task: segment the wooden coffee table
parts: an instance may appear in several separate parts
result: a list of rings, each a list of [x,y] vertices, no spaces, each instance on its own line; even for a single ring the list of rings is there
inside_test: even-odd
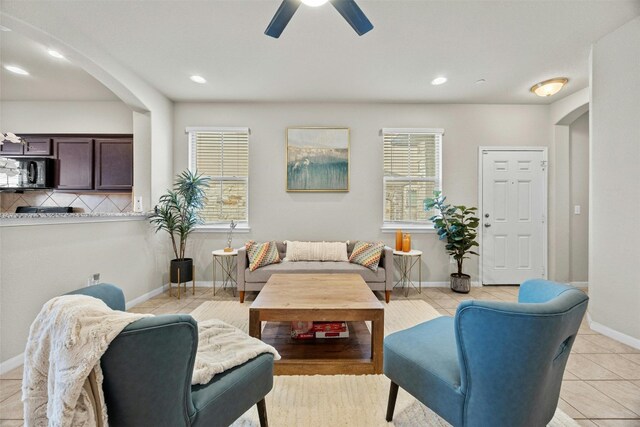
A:
[[[249,334],[260,339],[276,348],[282,356],[281,360],[275,362],[274,371],[275,375],[354,374],[382,374],[384,323],[384,308],[359,274],[273,274],[250,307]],[[290,336],[290,321],[347,321],[350,329],[350,338],[340,338],[305,340],[293,340]],[[371,334],[366,326],[365,320],[371,321]],[[268,322],[262,332],[261,327],[263,321]]]

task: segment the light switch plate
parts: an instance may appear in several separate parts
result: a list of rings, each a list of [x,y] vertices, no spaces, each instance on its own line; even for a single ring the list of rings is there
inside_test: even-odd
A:
[[[574,214],[576,215],[580,215],[581,213],[581,206],[579,205],[575,205],[574,208]]]

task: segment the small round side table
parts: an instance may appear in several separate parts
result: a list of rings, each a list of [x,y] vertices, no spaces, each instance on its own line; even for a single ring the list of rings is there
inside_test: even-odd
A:
[[[215,297],[216,291],[216,275],[217,267],[221,268],[223,286],[222,286],[225,291],[228,286],[232,288],[234,298],[235,296],[235,290],[237,287],[237,281],[235,273],[238,253],[237,248],[230,252],[226,252],[222,249],[212,251],[213,265],[213,294]]]
[[[405,290],[405,296],[408,296],[409,288],[410,286],[417,290],[421,294],[421,282],[422,272],[421,261],[422,251],[418,250],[413,250],[406,252],[394,250],[393,254],[396,265],[400,272],[400,280],[398,280],[394,286],[394,288],[398,286]],[[417,287],[410,277],[413,269],[416,264],[418,264],[419,275],[418,276],[418,285]]]

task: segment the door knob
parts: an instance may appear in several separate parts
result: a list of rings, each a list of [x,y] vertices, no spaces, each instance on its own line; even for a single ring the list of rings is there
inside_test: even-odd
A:
[[[491,217],[490,216],[490,214],[489,213],[485,213],[484,217],[485,216],[487,218]]]
[[[489,223],[485,223],[484,226],[488,228],[489,227],[491,227],[491,224]]]

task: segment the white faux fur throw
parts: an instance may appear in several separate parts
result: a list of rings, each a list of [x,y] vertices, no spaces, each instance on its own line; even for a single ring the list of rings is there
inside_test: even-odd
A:
[[[192,384],[207,384],[215,375],[242,364],[263,353],[270,353],[274,355],[275,360],[279,360],[280,356],[276,349],[256,338],[251,337],[241,330],[218,319],[212,319],[198,323],[199,331],[199,340],[192,380]]]
[[[102,391],[102,374],[99,361],[113,339],[129,324],[148,315],[124,312],[111,310],[102,300],[84,295],[67,295],[54,298],[45,304],[31,326],[26,348],[22,392],[22,399],[24,403],[24,419],[26,427],[35,426],[96,426],[96,415],[88,392],[82,387],[92,370],[96,373],[99,399],[98,406],[103,411],[98,415],[103,421],[102,425],[107,426],[107,414]]]

